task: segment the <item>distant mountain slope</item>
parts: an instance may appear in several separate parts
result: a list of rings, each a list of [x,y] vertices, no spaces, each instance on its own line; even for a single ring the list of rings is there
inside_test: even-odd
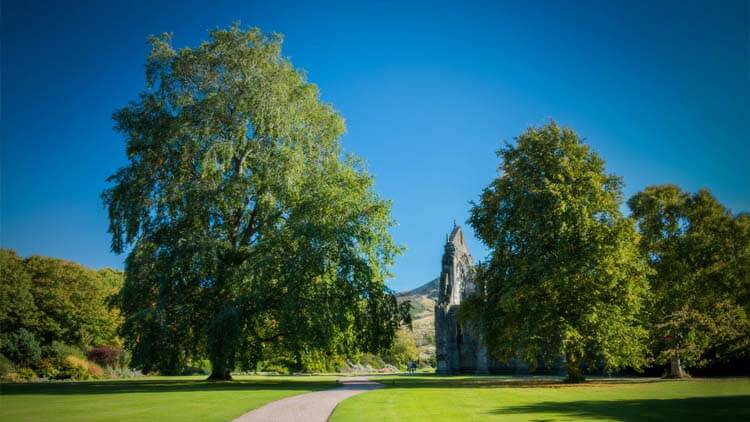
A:
[[[439,278],[436,278],[412,290],[397,293],[398,297],[421,296],[425,296],[437,302],[438,294],[439,282]]]
[[[397,293],[398,300],[402,302],[408,300],[411,304],[412,328],[412,334],[419,350],[421,359],[431,361],[435,353],[434,324],[434,308],[437,300],[439,284],[439,279],[436,278],[412,290]]]

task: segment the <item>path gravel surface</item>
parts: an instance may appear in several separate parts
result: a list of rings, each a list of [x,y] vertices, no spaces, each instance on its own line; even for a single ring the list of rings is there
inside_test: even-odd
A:
[[[363,377],[339,378],[340,387],[328,390],[313,392],[285,398],[270,403],[249,412],[237,418],[234,422],[295,422],[299,421],[310,422],[326,422],[335,408],[339,403],[349,397],[383,387],[383,385],[369,380]]]

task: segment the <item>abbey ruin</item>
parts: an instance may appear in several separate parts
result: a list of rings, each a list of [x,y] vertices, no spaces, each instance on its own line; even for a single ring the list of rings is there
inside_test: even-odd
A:
[[[445,374],[464,372],[487,373],[489,368],[486,350],[482,344],[478,330],[469,322],[462,323],[458,320],[457,315],[463,300],[474,292],[474,285],[471,280],[473,272],[473,259],[468,250],[461,227],[454,224],[454,228],[447,239],[442,260],[442,267],[439,283],[438,301],[435,307],[435,332],[437,367],[437,372]]]

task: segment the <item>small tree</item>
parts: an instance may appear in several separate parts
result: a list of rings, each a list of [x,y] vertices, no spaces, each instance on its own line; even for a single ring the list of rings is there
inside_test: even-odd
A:
[[[398,367],[402,368],[406,366],[409,361],[416,361],[419,357],[419,352],[414,339],[411,335],[403,329],[398,331],[391,347],[385,355],[384,359],[386,362]]]
[[[750,256],[750,232],[745,215],[735,217],[706,190],[690,195],[674,185],[649,186],[627,201],[641,232],[640,248],[654,270],[650,279],[651,291],[648,309],[653,350],[658,362],[669,364],[668,377],[679,378],[687,376],[685,367],[700,367],[706,363],[705,351],[719,347],[724,354],[746,353],[750,336],[750,327],[747,316],[747,300],[750,284],[748,260]]]
[[[10,335],[8,342],[3,345],[3,354],[20,367],[26,367],[35,366],[41,359],[42,350],[40,345],[34,334],[24,328],[20,328],[17,332]]]
[[[582,381],[584,368],[603,366],[611,370],[627,366],[639,369],[645,362],[645,331],[637,321],[646,289],[646,266],[637,249],[638,237],[632,221],[622,215],[619,209],[622,200],[620,178],[605,173],[603,160],[590,150],[571,129],[560,128],[553,122],[545,126],[530,129],[517,138],[516,145],[507,145],[497,153],[502,159],[501,174],[483,191],[479,203],[473,204],[469,221],[479,237],[490,249],[489,259],[480,265],[476,277],[480,294],[468,301],[463,314],[479,321],[488,350],[497,357],[507,360],[521,356],[533,367],[541,356],[549,363],[562,355],[565,359],[569,382]]]

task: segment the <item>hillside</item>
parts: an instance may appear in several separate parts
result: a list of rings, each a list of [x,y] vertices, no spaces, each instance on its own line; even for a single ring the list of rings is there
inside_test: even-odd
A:
[[[434,307],[437,300],[437,296],[440,279],[436,278],[412,290],[398,293],[397,296],[399,301],[403,301],[410,300],[412,307],[411,313],[413,329],[412,333],[420,353],[420,358],[427,361],[431,361],[435,353],[434,324]]]

